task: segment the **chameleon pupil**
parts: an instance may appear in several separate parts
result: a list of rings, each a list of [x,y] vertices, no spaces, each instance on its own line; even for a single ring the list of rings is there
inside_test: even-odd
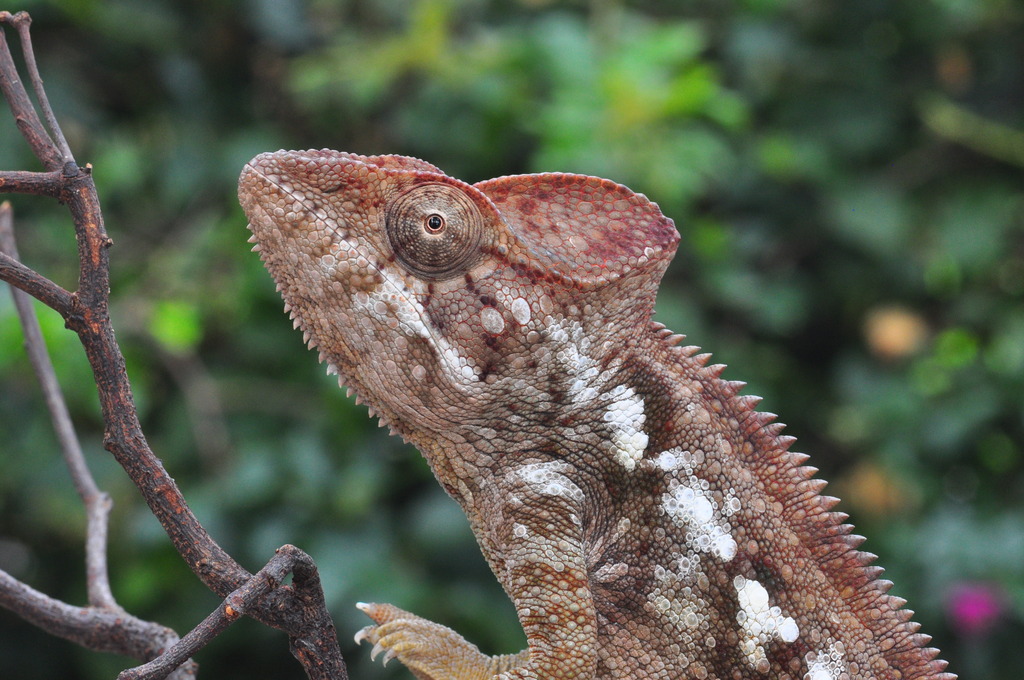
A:
[[[435,234],[441,232],[445,226],[445,221],[440,215],[432,214],[426,219],[426,228],[428,232]]]

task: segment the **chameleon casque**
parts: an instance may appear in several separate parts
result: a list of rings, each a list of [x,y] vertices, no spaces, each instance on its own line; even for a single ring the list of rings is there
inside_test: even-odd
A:
[[[454,631],[388,605],[359,605],[376,623],[357,634],[425,680],[544,678],[898,680],[955,678],[885,581],[829,495],[771,414],[756,411],[757,397],[739,395],[743,383],[721,379],[722,368],[651,319],[658,285],[680,239],[674,224],[649,199],[609,180],[570,174],[508,176],[469,185],[416,158],[309,150],[260,154],[245,166],[238,191],[257,249],[307,342],[380,419],[422,452],[443,488],[462,506],[490,566],[516,607],[529,647],[515,656],[486,657]]]

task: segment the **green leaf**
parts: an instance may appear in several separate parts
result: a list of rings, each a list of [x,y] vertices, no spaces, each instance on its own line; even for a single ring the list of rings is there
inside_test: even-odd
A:
[[[199,309],[194,303],[174,300],[167,300],[156,303],[148,327],[150,333],[165,349],[174,353],[183,353],[193,350],[202,337],[202,329]]]

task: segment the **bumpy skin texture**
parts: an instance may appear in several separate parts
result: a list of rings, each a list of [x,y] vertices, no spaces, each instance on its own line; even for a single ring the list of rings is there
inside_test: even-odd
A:
[[[461,504],[493,572],[513,600],[529,646],[514,656],[487,657],[455,632],[389,605],[360,605],[376,623],[358,634],[424,679],[549,678],[890,680],[953,679],[885,581],[829,496],[773,418],[754,409],[758,398],[738,395],[743,383],[721,380],[722,368],[651,320],[657,287],[680,239],[673,223],[648,199],[608,180],[560,173],[503,177],[470,186],[417,159],[323,151],[274,152],[256,157],[242,171],[239,193],[258,250],[307,341],[386,424],[421,450],[444,489]]]

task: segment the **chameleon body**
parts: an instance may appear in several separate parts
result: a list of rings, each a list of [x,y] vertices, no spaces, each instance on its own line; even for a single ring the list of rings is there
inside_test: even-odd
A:
[[[890,586],[830,498],[772,415],[756,411],[757,397],[740,395],[742,383],[721,379],[722,368],[651,319],[657,287],[680,239],[674,225],[649,199],[609,180],[569,174],[514,175],[468,185],[417,159],[319,150],[264,153],[245,166],[238,191],[256,246],[306,340],[387,426],[420,449],[441,485],[463,507],[484,555],[513,602],[529,644],[519,655],[487,657],[453,631],[389,605],[360,605],[376,623],[357,634],[425,679],[655,679],[952,680],[901,599],[886,594]]]

